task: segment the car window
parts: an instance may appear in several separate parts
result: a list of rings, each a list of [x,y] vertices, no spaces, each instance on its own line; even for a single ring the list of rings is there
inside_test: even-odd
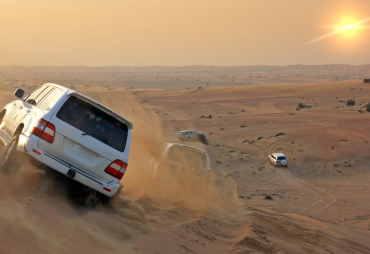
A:
[[[189,135],[189,132],[187,131],[184,133],[187,135]]]
[[[49,86],[41,92],[34,100],[35,100],[36,105],[40,103],[40,101],[44,99],[51,91],[54,88],[51,86]],[[35,105],[34,103],[33,105]]]
[[[286,160],[286,157],[282,156],[280,156],[279,155],[278,160]]]
[[[58,88],[53,88],[55,89],[48,94],[48,95],[43,98],[41,102],[37,105],[40,109],[45,110],[59,97],[62,92],[62,89]]]
[[[105,144],[121,152],[125,151],[128,133],[128,129],[127,125],[96,107],[74,96],[72,96],[65,102],[58,112],[56,116],[63,121],[87,134]]]
[[[274,155],[271,156],[275,159],[276,159],[276,156]]]
[[[39,87],[31,93],[25,98],[25,102],[26,102],[32,105],[36,105],[36,101],[35,100],[38,95],[44,90],[47,88],[45,86],[41,86]]]

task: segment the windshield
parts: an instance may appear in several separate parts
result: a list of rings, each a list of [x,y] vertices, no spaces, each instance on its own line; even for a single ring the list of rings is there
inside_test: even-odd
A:
[[[278,160],[286,160],[286,157],[282,156],[280,156],[279,155]]]
[[[121,152],[125,151],[128,129],[127,125],[119,121],[115,118],[92,105],[76,97],[72,96],[66,101],[58,112],[56,116],[60,119],[85,133],[82,135],[88,135]]]

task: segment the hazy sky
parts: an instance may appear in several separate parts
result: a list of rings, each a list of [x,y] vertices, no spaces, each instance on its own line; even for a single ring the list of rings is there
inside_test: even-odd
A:
[[[270,65],[347,63],[352,64],[370,64],[370,28],[352,28],[350,32],[340,33],[304,47],[299,47],[307,42],[336,30],[335,26],[359,21],[370,17],[370,0],[187,0],[23,0],[0,0],[0,65],[87,65],[91,66],[126,65],[232,65],[266,64]],[[370,26],[369,21],[362,26]]]

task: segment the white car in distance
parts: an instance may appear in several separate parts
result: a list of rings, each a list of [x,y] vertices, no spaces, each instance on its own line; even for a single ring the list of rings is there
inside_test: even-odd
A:
[[[166,174],[171,174],[179,176],[186,170],[188,170],[193,174],[209,183],[210,175],[211,171],[210,168],[209,157],[208,153],[204,150],[197,148],[181,144],[171,143],[166,143],[163,155],[159,162],[153,164],[154,170],[155,175]]]
[[[179,140],[186,141],[192,141],[190,140],[194,141],[198,139],[197,138],[198,132],[193,130],[187,130],[183,131],[180,131],[178,135]]]
[[[133,126],[131,122],[103,105],[77,92],[56,84],[47,83],[38,88],[25,97],[23,89],[17,89],[14,94],[18,99],[6,105],[0,113],[0,140],[6,146],[6,150],[0,163],[0,167],[3,172],[11,169],[16,163],[16,151],[29,155],[36,164],[56,171],[78,182],[94,193],[102,194],[106,197],[112,197],[119,189],[120,180],[124,176],[128,163],[128,157],[130,148],[131,134]]]
[[[275,153],[273,154],[268,156],[269,162],[275,166],[283,166],[287,167],[288,166],[288,162],[286,156],[284,154],[280,153]]]

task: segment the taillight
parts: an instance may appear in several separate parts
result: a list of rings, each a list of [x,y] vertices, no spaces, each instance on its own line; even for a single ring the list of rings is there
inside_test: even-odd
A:
[[[55,126],[52,124],[48,122],[43,119],[40,119],[37,123],[35,127],[33,129],[31,133],[50,143],[53,143],[55,134]]]
[[[105,172],[113,176],[118,179],[122,179],[122,178],[125,173],[127,166],[127,164],[121,161],[117,160],[116,160],[110,164],[105,170]]]

